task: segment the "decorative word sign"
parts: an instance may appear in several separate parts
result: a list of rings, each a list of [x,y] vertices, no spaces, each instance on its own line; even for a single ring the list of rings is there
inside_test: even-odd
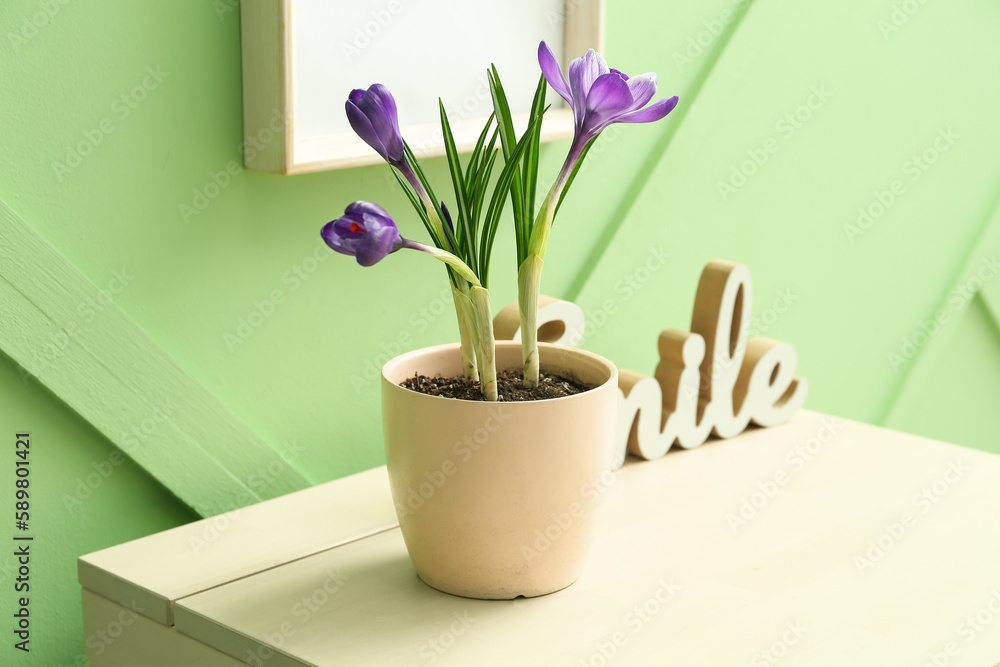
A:
[[[663,456],[675,442],[684,448],[694,448],[704,443],[711,433],[724,439],[739,434],[752,422],[763,427],[785,422],[803,404],[808,388],[807,380],[796,377],[797,351],[790,344],[759,337],[749,338],[752,291],[750,270],[744,265],[714,259],[704,268],[697,288],[690,333],[666,328],[660,335],[658,343],[660,361],[653,378],[620,368],[619,373],[619,408],[614,468],[622,466],[627,452],[648,460]],[[539,340],[576,346],[583,335],[584,313],[574,304],[542,296],[539,311]],[[495,318],[496,339],[519,339],[517,302],[504,308]]]

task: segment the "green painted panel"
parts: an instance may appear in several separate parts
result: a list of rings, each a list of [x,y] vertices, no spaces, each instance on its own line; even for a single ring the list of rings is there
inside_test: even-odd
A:
[[[581,294],[580,303],[593,317],[595,331],[583,343],[633,369],[650,372],[656,364],[656,334],[664,327],[687,329],[698,275],[705,262],[715,256],[747,263],[755,275],[755,331],[796,344],[803,374],[811,379],[810,407],[869,421],[880,418],[902,378],[886,360],[943,302],[994,204],[1000,166],[990,157],[1000,153],[1000,126],[995,121],[1000,98],[996,88],[981,85],[1000,71],[1000,8],[977,2],[926,4],[898,30],[883,35],[879,23],[891,15],[893,3],[850,2],[819,5],[777,0],[755,4],[715,66],[698,99]],[[962,67],[955,66],[953,42],[942,35],[961,35]],[[652,250],[661,247],[674,257],[657,271]]]
[[[932,315],[920,322],[910,335],[901,340],[900,354],[890,358],[901,377],[899,391],[893,396],[883,423],[889,427],[930,434],[953,433],[956,442],[974,443],[991,451],[996,451],[995,407],[998,397],[993,385],[1000,374],[1000,367],[994,361],[995,338],[1000,332],[1000,310],[998,306],[1000,267],[1000,195],[993,212],[976,240],[952,288]],[[931,406],[936,400],[960,409],[920,409]],[[975,408],[987,408],[980,413]]]
[[[307,487],[309,482],[276,450],[262,440],[190,376],[114,304],[114,298],[133,278],[126,270],[116,271],[105,291],[93,284],[0,200],[0,306],[7,317],[0,334],[0,348],[204,517]]]
[[[886,425],[892,428],[981,449],[1000,454],[1000,412],[997,408],[1000,395],[1000,329],[981,297],[976,297],[954,325],[954,333],[946,340],[927,349],[919,372],[911,380],[917,386],[902,396]]]

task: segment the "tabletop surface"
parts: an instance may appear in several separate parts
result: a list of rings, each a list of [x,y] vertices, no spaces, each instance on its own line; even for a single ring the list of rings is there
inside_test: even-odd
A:
[[[564,591],[535,599],[480,601],[450,596],[429,588],[417,578],[397,527],[385,525],[384,517],[363,519],[364,506],[327,502],[315,494],[284,502],[282,511],[306,514],[310,526],[272,536],[275,542],[321,544],[314,534],[351,524],[358,537],[320,551],[312,548],[296,559],[175,600],[175,629],[236,657],[274,667],[309,665],[712,665],[843,665],[992,667],[1000,658],[1000,457],[960,447],[802,410],[786,425],[749,431],[731,440],[711,440],[695,450],[673,450],[656,461],[630,461],[605,482],[598,538],[581,580]],[[384,475],[363,476],[365,498],[389,493]]]

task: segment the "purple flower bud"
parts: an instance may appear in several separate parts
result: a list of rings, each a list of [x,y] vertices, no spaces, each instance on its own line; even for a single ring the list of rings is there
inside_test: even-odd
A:
[[[601,54],[591,49],[583,56],[570,62],[568,80],[563,74],[551,49],[543,40],[538,47],[538,58],[541,69],[550,86],[570,104],[575,116],[575,133],[574,144],[581,149],[609,125],[620,122],[637,123],[653,122],[661,119],[676,107],[678,100],[677,96],[658,101],[647,107],[655,93],[657,78],[655,72],[629,77],[618,70],[610,68]]]
[[[444,201],[441,201],[441,207],[444,218],[444,222],[446,223],[449,230],[454,237],[455,232],[451,216],[449,211]],[[448,245],[453,252],[456,249],[452,247],[450,240],[446,235],[445,239],[448,243]]]
[[[343,254],[356,257],[358,263],[363,266],[370,266],[404,246],[404,242],[395,224],[386,211],[374,203],[362,201],[356,201],[347,207],[343,216],[326,224],[321,231],[321,236],[332,249]]]
[[[405,163],[405,151],[399,127],[397,109],[394,99],[388,89],[383,84],[374,84],[366,90],[356,89],[351,92],[346,103],[346,111],[350,124],[356,133],[388,162],[396,167]]]

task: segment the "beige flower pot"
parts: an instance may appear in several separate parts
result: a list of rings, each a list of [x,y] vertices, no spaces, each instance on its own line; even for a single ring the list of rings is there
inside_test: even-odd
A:
[[[404,540],[419,576],[430,586],[448,593],[472,598],[505,599],[543,595],[565,588],[579,578],[592,542],[595,517],[604,488],[614,479],[610,472],[617,405],[617,369],[612,363],[590,352],[540,343],[540,369],[580,380],[596,388],[575,396],[531,402],[491,403],[429,396],[400,387],[398,383],[415,374],[450,377],[461,374],[461,358],[457,343],[414,351],[391,360],[383,368],[382,395],[385,446],[391,489]],[[497,370],[520,368],[521,350],[519,342],[497,341]]]

